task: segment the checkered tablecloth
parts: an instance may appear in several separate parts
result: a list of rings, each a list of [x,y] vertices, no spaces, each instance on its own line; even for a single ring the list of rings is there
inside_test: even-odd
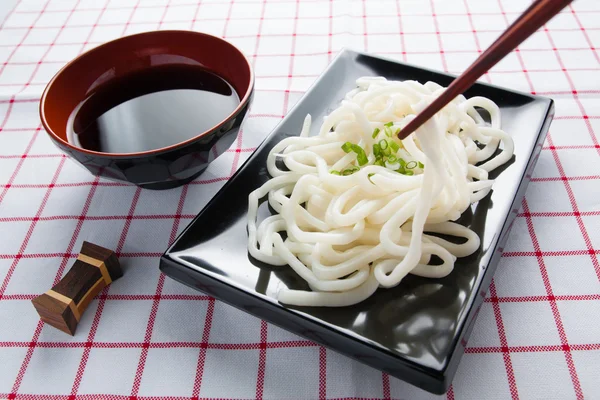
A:
[[[277,328],[164,277],[158,271],[158,256],[290,109],[338,51],[346,46],[441,70],[459,73],[527,6],[527,0],[230,0],[21,0],[7,16],[0,29],[0,399],[146,399],[150,398],[375,399],[421,399],[438,398]],[[600,1],[578,0],[486,75],[483,81],[555,98],[556,115],[521,210],[454,381],[446,397],[450,399],[600,399],[600,50]],[[238,141],[197,180],[184,188],[158,192],[96,179],[58,151],[40,126],[37,103],[45,84],[62,65],[85,50],[120,36],[155,29],[192,29],[225,37],[248,55],[256,70],[256,97]],[[41,323],[30,300],[51,287],[70,267],[84,239],[116,250],[127,273],[102,292],[85,313],[74,338]]]

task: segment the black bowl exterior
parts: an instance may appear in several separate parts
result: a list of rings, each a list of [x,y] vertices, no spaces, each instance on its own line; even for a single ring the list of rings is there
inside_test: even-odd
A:
[[[356,78],[367,75],[399,80],[433,81],[446,86],[453,80],[452,76],[352,51],[343,51],[271,134],[221,190],[189,225],[161,258],[160,270],[171,277],[281,327],[433,393],[442,393],[447,390],[455,373],[477,314],[499,260],[513,221],[516,216],[552,119],[554,106],[552,100],[511,91],[484,84],[477,84],[464,94],[468,97],[479,95],[492,99],[501,109],[503,129],[510,133],[515,143],[515,155],[507,164],[490,175],[496,181],[492,192],[465,212],[459,221],[476,232],[481,238],[481,249],[469,257],[458,259],[453,272],[443,279],[428,279],[409,275],[395,288],[379,290],[368,299],[354,306],[338,308],[300,307],[283,306],[276,299],[277,291],[283,287],[306,290],[308,285],[289,268],[268,266],[255,261],[248,255],[246,221],[248,194],[267,180],[266,157],[271,148],[285,137],[298,135],[306,114],[311,113],[314,122],[311,133],[318,131],[323,116],[329,113],[355,84]],[[270,214],[264,204],[259,209],[259,219]]]
[[[143,188],[160,190],[174,188],[192,181],[206,169],[210,163],[228,149],[235,141],[253,98],[252,94],[243,106],[221,127],[209,132],[192,142],[178,147],[160,151],[148,152],[138,156],[113,157],[109,154],[89,154],[74,150],[51,136],[53,143],[94,175],[112,180],[132,183]]]
[[[211,161],[228,148],[235,139],[249,107],[253,93],[254,78],[251,65],[242,52],[230,43],[218,37],[194,31],[176,30],[161,30],[141,33],[119,38],[96,47],[70,61],[50,80],[41,97],[39,109],[41,121],[47,133],[55,144],[95,175],[115,180],[128,182],[150,189],[165,189],[189,182],[201,173]],[[167,147],[150,151],[131,153],[102,153],[74,146],[68,142],[67,127],[72,112],[81,102],[115,79],[126,78],[131,74],[168,64],[183,64],[199,66],[216,74],[228,82],[236,90],[241,102],[232,113],[208,131],[198,132],[197,136]]]

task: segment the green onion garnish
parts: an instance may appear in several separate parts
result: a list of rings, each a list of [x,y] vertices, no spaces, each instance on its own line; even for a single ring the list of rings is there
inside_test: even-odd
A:
[[[385,126],[384,131],[386,136],[388,137],[392,137],[393,133],[391,129],[392,128],[386,127]]]
[[[390,149],[389,147],[385,147],[387,148],[383,149],[383,153],[385,156],[389,156],[391,153]]]
[[[394,141],[390,139],[389,141],[388,139],[388,143],[392,151],[395,153],[399,150],[400,146]]]
[[[375,184],[371,181],[371,177],[374,175],[376,174],[374,173],[369,173],[368,176],[369,181],[373,184]]]
[[[422,169],[424,168],[424,164],[419,161],[418,163],[418,167]]]
[[[384,162],[383,162],[382,158],[378,158],[374,163],[374,165],[381,166],[383,167],[384,166]]]
[[[378,142],[380,143],[378,143],[381,149],[381,150],[385,150],[388,146],[387,140],[383,139]]]
[[[399,158],[398,162],[399,162],[402,168],[405,168],[406,167],[406,163],[404,159],[403,158]]]
[[[380,129],[379,128],[375,128],[374,132],[373,130],[372,138],[375,139],[379,133],[380,131]]]
[[[345,142],[341,147],[344,152],[348,153],[352,151],[352,145],[354,145],[350,142]]]
[[[413,168],[417,167],[417,162],[413,161],[411,161],[407,163],[406,166],[407,169],[415,169]]]
[[[397,157],[393,155],[390,155],[387,159],[388,162],[390,163],[394,163],[398,161]]]
[[[381,157],[382,153],[380,145],[376,143],[377,144],[373,144],[373,154],[377,157]]]
[[[392,121],[389,122],[383,125],[386,127],[389,127],[393,126],[394,122]]]
[[[341,147],[344,152],[349,153],[352,151],[356,153],[357,155],[357,160],[360,166],[367,164],[368,160],[368,159],[364,150],[360,145],[354,144],[350,142],[345,142]]]
[[[414,172],[409,170],[407,171],[405,171],[404,174],[408,176],[410,176],[414,175]]]
[[[338,175],[339,177],[340,173],[340,172],[336,170],[332,170],[331,169],[330,174],[334,175]]]

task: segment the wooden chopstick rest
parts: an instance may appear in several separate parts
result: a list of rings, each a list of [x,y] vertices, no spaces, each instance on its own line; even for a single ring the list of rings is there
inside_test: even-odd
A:
[[[32,300],[33,305],[44,322],[73,336],[79,320],[93,298],[106,286],[123,275],[117,256],[113,251],[94,244],[84,241],[79,256],[67,274],[50,290]]]

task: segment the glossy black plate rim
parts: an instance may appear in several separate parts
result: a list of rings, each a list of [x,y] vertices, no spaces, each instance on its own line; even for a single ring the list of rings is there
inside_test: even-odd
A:
[[[372,58],[395,64],[400,68],[410,68],[454,79],[455,75],[425,68],[385,57],[348,49],[342,49],[296,104],[266,137],[252,154],[179,235],[170,247],[165,252],[161,258],[160,268],[165,274],[182,283],[191,286],[189,280],[196,281],[200,273],[203,279],[211,281],[214,286],[228,292],[228,296],[218,296],[221,300],[239,308],[235,301],[228,301],[230,297],[242,296],[260,304],[270,310],[266,313],[259,310],[243,310],[286,329],[288,328],[274,322],[271,313],[284,314],[282,318],[302,319],[318,331],[329,331],[339,340],[347,343],[354,342],[362,346],[369,347],[380,356],[379,362],[374,364],[346,352],[342,354],[391,374],[428,391],[439,394],[446,391],[452,378],[447,372],[455,370],[464,351],[464,343],[454,343],[444,370],[433,369],[393,353],[384,347],[373,343],[359,335],[339,330],[333,330],[317,318],[295,313],[266,295],[249,291],[243,286],[205,270],[199,271],[191,263],[171,257],[171,253],[181,236],[199,219],[204,212],[212,207],[220,192],[234,184],[237,176],[270,141],[305,97],[320,84],[331,67],[342,57],[354,55]],[[457,335],[457,340],[468,337],[473,327],[476,315],[495,271],[500,254],[496,250],[500,245],[503,237],[505,239],[516,214],[550,124],[554,110],[553,100],[548,98],[505,88],[495,85],[482,82],[476,84],[504,92],[508,92],[546,103],[546,110],[538,129],[535,147],[527,163],[525,174],[513,197],[511,208],[515,215],[509,215],[502,225],[501,233],[493,250],[494,254],[488,263],[491,267],[484,271],[480,286],[472,288],[478,291],[481,296],[473,296],[465,306],[466,311]],[[329,348],[324,338],[301,335]],[[394,363],[395,367],[393,371],[382,368],[381,363]],[[399,370],[399,364],[405,366]]]

